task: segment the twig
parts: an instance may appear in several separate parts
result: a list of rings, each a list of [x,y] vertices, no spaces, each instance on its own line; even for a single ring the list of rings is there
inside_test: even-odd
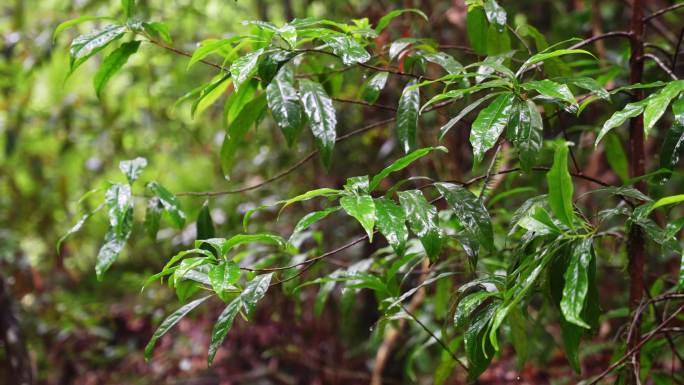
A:
[[[643,57],[648,58],[652,60],[665,72],[674,80],[678,80],[678,78],[661,60],[661,59],[654,55],[649,53],[645,53],[644,52]]]
[[[678,36],[676,47],[673,53],[672,64],[672,68],[671,68],[674,72],[677,63],[679,52],[681,47],[682,41],[684,38],[684,27],[683,27],[680,32],[679,37]]]
[[[187,52],[177,48],[170,46],[158,41],[148,38],[148,41],[160,47],[180,55],[192,58],[193,55]],[[221,65],[212,62],[204,59],[199,60],[199,62],[210,66],[223,71],[227,69]]]
[[[668,12],[675,10],[679,8],[684,7],[684,2],[676,4],[675,4],[671,6],[667,7],[655,12],[650,15],[643,18],[644,23],[645,22],[649,22],[650,20],[660,16]]]
[[[365,101],[361,100],[356,100],[348,99],[333,97],[332,100],[343,103],[354,104],[361,105],[374,108],[382,109],[392,111],[396,111],[397,109],[396,108],[391,106],[372,103],[369,103]]]

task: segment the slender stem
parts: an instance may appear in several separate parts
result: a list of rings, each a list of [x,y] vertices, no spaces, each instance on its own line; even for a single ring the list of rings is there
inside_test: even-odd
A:
[[[660,58],[652,54],[648,53],[644,53],[643,56],[644,58],[648,58],[652,60],[665,72],[674,80],[678,80],[678,77],[662,62]]]
[[[677,62],[678,58],[683,38],[684,40],[684,27],[683,27],[680,32],[679,37],[678,36],[676,47],[673,53],[672,61],[672,68],[671,68],[674,72]]]
[[[667,7],[655,12],[647,17],[643,17],[643,22],[647,22],[668,12],[675,10],[679,8],[684,7],[684,2],[676,4],[675,4],[671,6]]]

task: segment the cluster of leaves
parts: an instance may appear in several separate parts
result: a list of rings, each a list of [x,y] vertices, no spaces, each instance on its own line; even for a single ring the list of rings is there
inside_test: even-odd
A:
[[[549,45],[538,31],[525,23],[516,30],[516,38],[532,37],[537,53],[521,40],[529,55],[519,61],[512,50],[506,11],[494,0],[468,0],[467,30],[473,51],[487,58],[464,66],[428,39],[400,38],[383,47],[375,39],[395,17],[407,12],[426,18],[419,10],[392,11],[372,27],[367,18],[345,23],[314,19],[297,19],[280,26],[264,22],[247,22],[253,33],[203,41],[190,58],[188,67],[203,61],[220,69],[214,78],[183,96],[180,101],[192,100],[191,114],[199,114],[233,87],[223,112],[225,135],[220,154],[224,175],[230,175],[248,131],[269,111],[289,146],[295,145],[304,127],[308,126],[326,167],[331,163],[337,135],[337,120],[332,97],[342,78],[327,76],[351,67],[374,71],[358,90],[362,103],[374,105],[392,75],[408,80],[397,103],[395,137],[406,154],[372,177],[366,175],[349,178],[342,188],[320,188],[274,203],[283,209],[295,203],[316,198],[327,198],[328,206],[301,217],[288,241],[273,233],[243,234],[216,239],[207,205],[200,212],[195,248],[177,253],[148,283],[166,278],[183,303],[199,290],[209,290],[228,305],[215,322],[207,361],[211,362],[238,313],[250,314],[270,286],[296,278],[296,267],[311,265],[320,259],[300,250],[307,229],[329,216],[342,211],[361,225],[370,243],[379,231],[390,246],[383,261],[365,260],[295,287],[320,283],[315,312],[321,313],[327,297],[337,283],[344,282],[348,294],[360,289],[373,289],[387,321],[401,317],[402,303],[419,289],[458,272],[433,270],[421,284],[403,293],[400,286],[425,257],[438,267],[445,250],[463,250],[473,279],[450,294],[449,318],[455,332],[461,333],[471,379],[479,376],[500,348],[503,325],[522,363],[527,355],[527,310],[534,293],[542,293],[558,312],[565,351],[572,367],[579,372],[579,345],[581,337],[596,330],[600,313],[596,277],[597,254],[595,248],[604,225],[623,215],[627,226],[639,226],[667,252],[683,252],[675,236],[684,223],[680,218],[662,229],[648,216],[653,210],[684,201],[682,194],[654,200],[633,187],[624,172],[625,185],[591,190],[616,196],[620,205],[602,211],[593,223],[575,203],[573,180],[568,168],[569,142],[556,142],[552,166],[544,169],[549,193],[530,198],[511,216],[509,234],[496,234],[485,201],[489,170],[482,179],[486,185],[478,192],[473,183],[431,182],[419,189],[401,190],[405,179],[380,193],[383,179],[442,147],[418,148],[419,119],[423,113],[463,100],[468,103],[440,129],[440,138],[477,110],[470,132],[474,169],[478,168],[488,152],[507,139],[517,151],[520,168],[525,174],[538,171],[545,144],[543,112],[580,114],[593,101],[608,100],[626,87],[609,92],[595,78],[574,75],[559,58],[568,55],[594,55],[570,45],[574,40]],[[144,40],[169,48],[170,36],[162,23],[136,20],[134,3],[123,0],[124,20],[75,38],[71,46],[71,70],[125,35],[134,37],[108,53],[94,79],[98,96]],[[684,81],[648,83],[639,87],[661,89],[615,113],[601,128],[595,143],[630,118],[643,114],[648,133],[671,104],[675,122],[662,145],[660,178],[675,167],[684,137]],[[133,196],[130,189],[147,162],[140,158],[119,165],[129,182],[111,184],[99,209],[107,207],[110,226],[95,267],[99,278],[113,263],[133,229]],[[145,228],[155,238],[163,211],[181,229],[186,219],[176,197],[157,182],[149,182]],[[188,303],[164,320],[145,350],[148,358],[157,340],[183,317],[210,297],[203,297]],[[495,256],[502,252],[501,241],[514,246],[495,273],[478,269],[481,255]],[[266,244],[269,257],[249,267],[237,264],[248,259],[236,249],[242,245],[258,251],[257,244]],[[432,80],[418,74],[434,63],[444,74]],[[84,17],[61,24],[56,33],[79,23],[100,18]],[[93,212],[86,214],[66,235],[77,232]],[[270,264],[285,259],[294,264],[272,268]],[[274,273],[282,271],[285,277],[272,283]],[[252,214],[263,206],[245,214],[245,230]],[[432,93],[421,105],[421,90]],[[447,209],[438,209],[435,202],[445,200]],[[220,65],[207,61],[215,56],[223,59]],[[322,56],[333,60],[333,64],[315,59]]]

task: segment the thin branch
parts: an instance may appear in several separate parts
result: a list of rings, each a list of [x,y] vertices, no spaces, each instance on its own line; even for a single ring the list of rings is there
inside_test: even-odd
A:
[[[174,47],[165,44],[159,41],[154,40],[148,38],[148,41],[160,47],[175,53],[179,55],[189,57],[187,58],[192,58],[193,55],[190,53]],[[199,60],[199,62],[210,66],[223,71],[227,69],[221,65],[212,62],[204,59]]]
[[[592,385],[596,384],[607,375],[621,365],[633,355],[639,351],[644,344],[657,335],[666,327],[668,323],[675,319],[680,312],[684,311],[684,304],[676,310],[656,328],[645,336],[631,349],[623,356],[611,365],[589,383],[587,385]]]
[[[363,105],[364,106],[381,109],[392,111],[396,111],[397,109],[395,107],[367,102],[362,100],[355,100],[333,97],[332,96],[332,100],[343,103]]]
[[[665,72],[674,80],[678,80],[678,77],[673,73],[671,69],[666,66],[661,60],[660,58],[652,54],[648,53],[644,53],[643,56],[644,58],[648,58],[652,60]]]
[[[626,31],[613,31],[609,32],[599,35],[593,36],[577,43],[569,47],[569,49],[577,49],[584,46],[592,43],[598,40],[615,37],[619,37],[630,38],[631,34]]]
[[[676,47],[673,53],[672,62],[672,66],[671,68],[674,72],[677,62],[678,58],[683,38],[684,40],[684,27],[683,27],[680,32],[677,42]]]
[[[509,31],[520,41],[527,51],[530,56],[534,55],[531,49],[527,43],[518,33],[515,29],[510,26],[510,24],[506,23],[506,26]]]
[[[667,7],[655,12],[652,14],[643,18],[644,23],[645,22],[649,22],[650,20],[660,16],[668,12],[675,10],[679,8],[684,7],[684,2],[676,4],[675,4],[671,6]]]

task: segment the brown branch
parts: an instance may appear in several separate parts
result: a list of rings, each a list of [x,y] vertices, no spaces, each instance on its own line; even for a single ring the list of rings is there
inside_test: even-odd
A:
[[[643,22],[647,22],[668,12],[670,12],[679,8],[684,7],[684,2],[676,4],[675,4],[671,6],[667,7],[655,12],[648,16],[642,18]]]
[[[595,42],[596,41],[614,37],[623,37],[627,38],[631,37],[631,33],[626,31],[612,31],[614,32],[609,32],[599,35],[588,38],[573,45],[568,48],[571,49],[577,49],[584,46]]]
[[[148,38],[148,41],[160,47],[182,56],[189,57],[187,58],[192,58],[193,55],[190,53],[174,47],[170,46],[158,41]],[[200,62],[206,65],[213,67],[222,71],[227,69],[221,65],[212,62],[201,58]]]
[[[644,53],[643,56],[644,58],[648,58],[652,60],[665,72],[674,80],[678,80],[678,77],[662,62],[660,58],[652,54],[648,53]]]
[[[333,97],[332,100],[343,103],[362,105],[368,107],[382,109],[396,112],[397,110],[396,108],[391,106],[372,103],[369,103],[365,101],[361,100],[356,100],[348,99]]]

